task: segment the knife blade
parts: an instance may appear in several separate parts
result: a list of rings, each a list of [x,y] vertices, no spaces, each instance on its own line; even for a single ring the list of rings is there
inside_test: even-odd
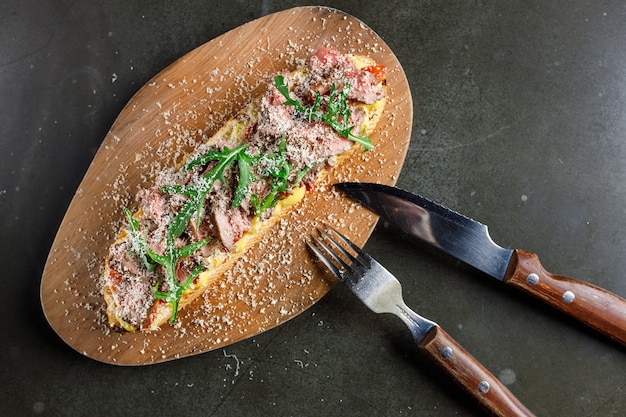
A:
[[[418,238],[490,276],[531,295],[564,313],[578,320],[614,340],[626,346],[626,299],[592,284],[571,278],[552,274],[544,269],[536,254],[519,249],[506,249],[496,244],[489,235],[487,226],[426,198],[395,187],[370,183],[337,183],[335,187],[408,234]]]

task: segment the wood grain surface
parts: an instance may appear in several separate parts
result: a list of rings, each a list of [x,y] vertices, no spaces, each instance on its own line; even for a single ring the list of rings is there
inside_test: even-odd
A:
[[[563,276],[553,274],[545,270],[536,254],[524,250],[516,249],[513,254],[504,282],[531,295],[564,313],[578,320],[626,347],[626,299],[590,283]]]
[[[439,327],[435,327],[418,345],[427,352],[432,359],[447,372],[452,379],[482,406],[489,415],[501,417],[534,417],[534,414],[523,405],[506,386],[451,337],[446,331]]]
[[[375,226],[376,216],[331,189],[334,182],[353,180],[395,184],[407,152],[411,134],[413,105],[408,83],[398,60],[381,38],[362,22],[338,10],[320,7],[304,7],[282,11],[245,24],[210,41],[187,54],[157,75],[137,92],[124,108],[110,129],[71,202],[53,243],[41,280],[41,302],[47,320],[60,337],[76,351],[96,360],[116,365],[147,365],[198,354],[231,344],[277,326],[303,312],[328,292],[335,282],[312,260],[303,241],[323,221],[332,225],[360,245],[364,244]],[[232,269],[225,274],[201,297],[181,312],[177,322],[152,333],[117,333],[108,328],[100,281],[103,260],[123,221],[122,207],[136,208],[134,197],[138,189],[151,184],[156,171],[164,167],[178,165],[194,145],[204,141],[254,96],[259,95],[275,73],[296,68],[321,44],[341,51],[368,55],[387,67],[388,103],[372,139],[377,148],[365,153],[360,153],[334,170],[317,192],[309,195]]]

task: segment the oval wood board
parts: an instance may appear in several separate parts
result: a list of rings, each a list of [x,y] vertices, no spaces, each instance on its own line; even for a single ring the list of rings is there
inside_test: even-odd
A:
[[[338,10],[320,7],[303,7],[283,11],[250,22],[214,39],[185,55],[160,73],[138,91],[124,108],[110,129],[71,202],[51,248],[41,281],[41,301],[46,318],[61,338],[78,352],[101,362],[122,365],[152,364],[198,354],[228,345],[275,327],[306,310],[328,292],[335,281],[311,257],[303,241],[323,221],[337,228],[360,245],[364,245],[378,220],[371,213],[334,191],[332,183],[353,180],[395,184],[409,145],[412,123],[412,101],[408,83],[398,60],[381,38],[359,20]],[[152,333],[118,333],[108,328],[100,282],[103,260],[123,221],[122,207],[136,208],[134,197],[138,189],[151,184],[154,172],[163,167],[179,165],[194,144],[204,141],[253,97],[260,94],[273,75],[280,71],[296,69],[321,44],[341,51],[367,55],[387,67],[388,100],[383,116],[371,137],[376,146],[374,150],[358,154],[334,171],[316,193],[309,195],[232,269],[219,279],[204,295],[180,312],[177,322]]]

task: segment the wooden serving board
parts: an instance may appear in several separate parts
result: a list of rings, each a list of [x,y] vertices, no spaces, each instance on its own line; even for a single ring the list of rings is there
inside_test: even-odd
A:
[[[361,246],[367,241],[377,220],[375,216],[333,190],[332,184],[339,181],[355,180],[395,184],[409,145],[412,123],[412,101],[408,83],[398,60],[381,38],[362,22],[338,10],[320,7],[302,7],[279,12],[245,24],[206,43],[181,58],[157,75],[136,93],[114,122],[74,196],[51,248],[41,282],[41,301],[46,318],[61,338],[75,350],[95,360],[118,365],[139,365],[152,364],[198,354],[228,345],[275,327],[303,312],[328,292],[335,282],[311,258],[303,242],[324,221],[337,228]],[[253,97],[259,95],[276,72],[295,69],[321,44],[341,51],[367,55],[387,67],[388,101],[383,116],[371,138],[376,145],[374,150],[358,154],[334,171],[316,193],[309,195],[231,270],[223,276],[199,299],[179,313],[178,322],[153,333],[117,333],[108,328],[100,282],[103,260],[124,219],[122,207],[136,208],[134,197],[138,189],[151,184],[155,172],[162,167],[179,165],[194,144],[204,141]]]

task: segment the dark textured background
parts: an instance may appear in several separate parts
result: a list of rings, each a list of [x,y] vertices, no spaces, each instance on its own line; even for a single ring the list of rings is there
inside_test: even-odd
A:
[[[228,348],[169,363],[140,368],[122,368],[102,364],[79,355],[61,341],[47,325],[39,304],[39,283],[49,248],[63,215],[83,175],[118,112],[145,82],[180,56],[220,34],[263,15],[306,3],[297,1],[85,1],[4,0],[0,5],[0,266],[3,293],[0,308],[0,415],[96,416],[163,415],[216,416],[479,416],[482,412],[414,347],[407,332],[395,318],[373,315],[342,287],[337,287],[311,309],[285,325]],[[376,31],[399,57],[411,85],[415,112],[412,142],[398,185],[444,203],[489,225],[494,239],[502,245],[536,251],[548,270],[584,279],[626,297],[626,204],[626,7],[622,1],[351,1],[321,2],[356,16]],[[626,415],[626,349],[494,281],[412,243],[398,238],[380,225],[366,248],[403,281],[406,303],[443,326],[539,416],[598,417]]]

